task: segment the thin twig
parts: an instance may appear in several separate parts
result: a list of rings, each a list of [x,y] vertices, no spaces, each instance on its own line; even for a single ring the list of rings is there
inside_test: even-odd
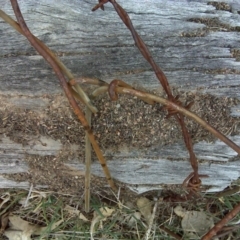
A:
[[[29,191],[26,199],[23,206],[24,206],[25,209],[27,206],[28,206],[30,197],[31,197],[32,192],[33,188],[33,184],[31,183]]]
[[[198,164],[196,156],[194,152],[193,151],[193,144],[189,133],[188,132],[187,128],[184,122],[184,115],[180,114],[176,115],[174,115],[176,120],[178,121],[181,127],[182,133],[186,147],[187,147],[190,157],[190,161],[193,171],[193,177],[192,179],[193,183],[199,184],[200,187],[201,181],[199,178],[198,169]]]
[[[240,212],[240,203],[234,207],[224,218],[217,223],[215,225],[208,233],[203,236],[201,240],[208,240],[212,239],[212,237],[216,235],[223,227],[225,225]]]
[[[90,192],[91,174],[91,144],[87,133],[86,132],[85,141],[85,211],[88,212],[89,212],[90,208]],[[92,113],[88,107],[86,107],[86,118],[90,127],[91,127],[91,121]]]
[[[216,137],[218,138],[230,147],[239,154],[240,154],[240,147],[233,142],[224,135],[218,131],[218,130],[211,126],[204,120],[192,112],[183,107],[180,106],[176,104],[175,103],[163,98],[147,93],[133,89],[118,87],[117,86],[117,90],[119,93],[123,93],[139,97],[146,97],[167,106],[167,107],[171,108],[180,113],[183,114],[189,118],[190,118],[197,122]]]
[[[153,222],[156,215],[156,211],[158,206],[158,201],[156,201],[154,205],[153,209],[149,222],[148,228],[145,234],[145,235],[144,239],[147,240],[148,240],[153,226]]]
[[[169,100],[176,103],[181,106],[181,103],[179,102],[177,96],[176,99],[173,95],[166,76],[160,68],[155,62],[152,57],[149,50],[144,42],[138,34],[134,28],[132,23],[127,13],[116,1],[117,0],[99,0],[99,4],[98,4],[91,10],[94,11],[99,8],[102,8],[103,5],[108,2],[111,2],[119,16],[123,22],[127,27],[130,31],[134,40],[136,45],[145,59],[147,60],[152,67],[154,71],[156,76],[160,82],[167,95]],[[184,121],[184,117],[179,114],[180,113],[172,114],[175,112],[169,111],[169,115],[174,115],[176,121],[180,124],[186,147],[189,153],[190,160],[192,168],[194,173],[193,180],[194,183],[200,183],[198,172],[198,164],[197,159],[193,151],[193,145],[192,140],[185,125]],[[173,110],[171,109],[167,108],[167,110]]]
[[[166,106],[170,109],[173,109],[173,111],[178,112],[195,121],[201,125],[203,127],[214,135],[214,136],[222,141],[231,148],[239,154],[240,154],[240,147],[237,145],[223,134],[213,127],[200,117],[189,110],[169,100],[155,95],[131,88],[127,88],[116,86],[115,92],[116,91],[119,93],[129,94],[130,95],[135,96],[139,98],[143,98],[151,100],[157,102]],[[93,91],[91,95],[94,97],[96,97],[106,92],[107,92],[109,87],[106,85],[101,87],[100,87]],[[191,177],[193,176],[191,172]]]

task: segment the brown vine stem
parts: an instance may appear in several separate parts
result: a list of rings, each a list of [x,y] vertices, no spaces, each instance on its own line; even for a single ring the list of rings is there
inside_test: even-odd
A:
[[[32,34],[32,35],[36,42],[37,41],[40,46],[45,49],[46,52],[51,56],[61,69],[63,73],[67,76],[69,80],[74,78],[73,74],[71,72],[61,61],[44,43]],[[88,106],[90,110],[94,113],[98,112],[97,111],[97,109],[92,103],[85,92],[82,89],[78,83],[77,85],[76,83],[75,88],[73,93],[76,98]],[[25,33],[24,32],[19,25],[19,24],[3,11],[0,8],[0,17],[17,31],[24,36],[25,36]]]
[[[20,10],[17,0],[11,0],[12,7],[13,9],[19,24],[26,37],[34,48],[38,51],[40,55],[42,55],[45,60],[50,64],[59,80],[62,87],[67,97],[69,102],[73,109],[74,113],[75,113],[82,124],[84,128],[84,129],[87,133],[93,148],[103,169],[105,175],[109,184],[113,190],[117,190],[115,185],[112,179],[104,157],[98,145],[91,129],[83,113],[71,93],[70,88],[62,72],[61,73],[61,69],[49,53],[39,44],[31,33],[26,24]]]
[[[199,178],[198,169],[198,164],[197,159],[193,151],[193,146],[191,138],[189,134],[186,126],[184,122],[184,115],[180,114],[176,116],[175,117],[177,121],[178,121],[180,125],[182,130],[182,134],[184,139],[185,144],[188,150],[190,157],[190,162],[194,173],[191,181],[194,183],[199,184],[200,187],[201,181]]]
[[[212,237],[216,235],[223,227],[225,225],[240,212],[240,203],[234,207],[228,214],[213,227],[207,234],[203,236],[201,240],[208,240],[212,239]]]
[[[126,26],[130,31],[134,40],[136,45],[143,56],[150,64],[152,67],[156,75],[164,89],[170,99],[174,98],[173,97],[167,78],[163,72],[155,62],[152,57],[149,50],[144,42],[138,34],[135,29],[126,11],[114,0],[101,0],[100,3],[93,8],[92,11],[96,10],[104,4],[108,2],[112,3],[113,6],[121,19]]]
[[[124,93],[139,97],[146,97],[160,103],[165,105],[171,109],[173,109],[186,116],[194,120],[204,127],[207,130],[211,132],[211,133],[222,141],[230,147],[239,154],[240,154],[240,147],[233,142],[224,135],[218,131],[218,130],[211,126],[205,121],[201,118],[192,112],[188,110],[183,107],[178,105],[173,102],[163,98],[147,93],[143,92],[133,89],[117,87],[117,91],[120,93]]]
[[[155,62],[152,57],[146,45],[136,31],[127,13],[116,1],[117,0],[99,0],[99,4],[98,4],[91,10],[94,11],[98,9],[98,8],[102,8],[104,4],[108,2],[112,3],[112,4],[116,11],[119,16],[123,22],[130,31],[134,40],[136,45],[143,56],[149,63],[152,67],[154,71],[156,76],[160,82],[167,95],[169,100],[173,102],[178,102],[177,99],[173,95],[166,76],[160,68]],[[198,174],[198,164],[197,159],[193,151],[193,147],[192,140],[185,125],[184,121],[184,117],[179,114],[174,114],[175,119],[179,123],[181,127],[184,140],[186,147],[189,153],[190,162],[193,169],[194,175],[192,181],[195,183],[200,183],[200,180]],[[171,115],[173,114],[168,114]]]

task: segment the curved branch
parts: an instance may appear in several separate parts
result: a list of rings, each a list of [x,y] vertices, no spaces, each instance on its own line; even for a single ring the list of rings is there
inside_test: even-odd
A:
[[[67,97],[69,102],[73,109],[74,113],[75,113],[82,124],[84,128],[88,135],[89,139],[101,165],[108,182],[112,189],[116,190],[116,188],[112,179],[104,157],[98,145],[91,129],[83,113],[71,93],[70,88],[60,68],[49,53],[39,44],[31,33],[26,24],[21,13],[17,0],[11,0],[11,3],[16,16],[18,21],[21,28],[24,32],[24,34],[34,48],[38,51],[40,55],[42,55],[45,60],[50,64],[59,80],[62,87]]]

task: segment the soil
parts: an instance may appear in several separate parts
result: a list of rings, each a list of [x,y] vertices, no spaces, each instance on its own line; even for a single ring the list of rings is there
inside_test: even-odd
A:
[[[47,136],[60,141],[64,146],[57,156],[50,156],[26,155],[25,160],[29,167],[28,173],[15,174],[5,175],[5,177],[18,181],[28,181],[36,185],[45,185],[52,191],[70,194],[83,195],[84,189],[84,173],[68,167],[63,164],[69,162],[73,157],[77,157],[80,161],[84,162],[84,152],[85,136],[83,128],[69,106],[65,96],[61,95],[55,96],[43,96],[43,99],[47,100],[48,106],[37,110],[17,108],[9,103],[7,97],[2,97],[1,101],[7,107],[0,110],[0,132],[8,137],[15,142],[24,145],[28,145],[30,136]],[[166,119],[166,111],[159,104],[149,105],[134,97],[122,95],[117,102],[111,102],[107,95],[94,99],[93,103],[98,108],[99,112],[93,116],[92,123],[93,130],[103,152],[110,151],[114,154],[114,152],[121,151],[122,146],[128,146],[129,149],[139,149],[143,150],[160,143],[162,145],[172,144],[182,139],[181,132],[173,117]],[[200,95],[195,92],[186,93],[173,89],[174,95],[181,95],[180,100],[184,103],[195,102],[191,110],[206,120],[212,125],[223,133],[230,135],[238,134],[237,127],[239,120],[230,116],[230,108],[238,103],[238,100],[225,98],[219,98],[208,95]],[[202,140],[211,141],[215,140],[210,133],[200,127],[191,120],[186,119],[186,124],[194,142],[197,142]],[[107,182],[104,178],[92,176],[92,192],[110,194]],[[136,197],[122,183],[118,183],[122,188],[122,193]],[[73,151],[70,147],[73,143],[82,146],[81,150]],[[163,95],[158,92],[153,92],[158,95]],[[96,160],[96,156],[92,157]]]

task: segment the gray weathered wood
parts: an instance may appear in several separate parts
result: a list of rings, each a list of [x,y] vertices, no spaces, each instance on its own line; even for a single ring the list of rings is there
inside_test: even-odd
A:
[[[18,182],[7,179],[1,176],[0,175],[1,187],[2,188],[17,188],[24,189],[28,190],[30,186],[29,182]],[[47,186],[38,186],[40,188],[42,187],[43,188]]]
[[[218,18],[222,23],[240,27],[240,5],[237,0],[225,0],[231,7],[231,11],[221,11],[212,6],[207,4],[207,0],[190,1],[184,0],[173,1],[169,0],[127,1],[119,0],[119,2],[129,14],[137,31],[148,46],[154,58],[166,74],[171,84],[186,91],[197,91],[224,97],[240,98],[240,63],[232,56],[231,49],[240,49],[240,32],[223,29],[219,31],[212,30],[202,37],[183,37],[183,33],[189,33],[203,29],[206,25],[198,23],[186,21],[191,18]],[[75,76],[89,76],[102,78],[108,82],[115,78],[120,78],[131,84],[135,84],[150,89],[159,88],[159,84],[149,65],[143,58],[135,46],[130,33],[123,24],[110,4],[106,5],[104,12],[99,10],[93,13],[91,9],[97,1],[92,0],[84,1],[69,0],[65,1],[26,0],[20,1],[20,7],[29,27],[36,36],[43,41],[52,49],[60,54],[63,61]],[[62,91],[57,80],[49,66],[35,52],[24,37],[18,34],[0,19],[0,94],[4,96],[11,94],[9,102],[21,108],[34,109],[39,111],[49,105],[46,99],[41,97],[45,94],[58,94]],[[187,157],[187,153],[181,142],[172,146],[163,147],[135,160],[136,156],[141,155],[140,149],[130,152],[115,155],[109,163],[113,177],[126,183],[139,185],[137,191],[141,192],[151,188],[144,185],[156,183],[153,187],[159,188],[161,184],[180,184],[189,173],[190,167],[189,162],[180,160]],[[201,142],[194,146],[197,155],[201,160],[212,161],[200,164],[200,172],[211,176],[203,180],[204,185],[212,185],[209,191],[217,191],[223,189],[240,176],[239,162],[230,161],[236,154],[218,141],[212,144]],[[61,144],[51,139],[42,139],[50,144],[44,147],[36,141],[24,147],[11,141],[1,134],[0,150],[1,154],[0,159],[1,173],[25,172],[28,168],[24,161],[24,154],[43,154],[56,155],[58,150],[62,148]],[[0,0],[0,7],[13,17],[13,13],[9,1]],[[10,182],[1,182],[1,187],[26,187],[26,184],[21,185]],[[93,173],[102,176],[102,172],[98,163],[93,163]],[[166,159],[174,157],[171,150],[178,151],[179,159],[175,157],[172,162]],[[84,165],[78,164],[74,158],[72,165],[82,169]],[[233,107],[233,115],[238,116],[239,107]],[[234,141],[240,144],[239,136],[235,136]],[[8,103],[2,103],[2,108],[6,107]],[[212,162],[214,161],[221,161],[221,164]]]
[[[127,152],[122,152],[114,155],[108,163],[111,172],[115,179],[130,184],[139,186],[130,186],[131,189],[139,192],[143,192],[153,188],[161,188],[161,184],[177,184],[181,183],[191,170],[189,162],[181,159],[187,158],[187,153],[183,144],[177,144],[164,147],[151,152],[151,155],[146,153],[146,157],[137,157],[143,154],[139,150]],[[237,155],[233,150],[218,141],[211,144],[204,142],[199,143],[195,145],[195,151],[199,160],[209,160],[199,164],[200,173],[208,174],[210,178],[203,178],[203,184],[211,186],[208,191],[217,191],[226,187],[239,177],[240,173],[240,161],[234,161],[228,162]],[[26,154],[35,154],[43,156],[48,155],[56,155],[62,146],[59,142],[45,137],[31,141],[28,146],[23,146],[15,143],[8,138],[1,136],[2,141],[0,147],[1,156],[0,159],[0,174],[26,172],[28,168],[24,160]],[[92,166],[92,174],[103,177],[104,176],[100,165],[96,161]],[[84,165],[79,163],[77,159],[73,159],[73,163],[68,165],[84,171]],[[240,137],[235,137],[231,139],[240,146]],[[4,187],[8,186],[6,180],[2,182]],[[108,152],[104,155],[108,158]],[[173,159],[170,162],[167,158]],[[15,185],[21,187],[24,185]],[[176,157],[176,152],[178,153]]]
[[[239,86],[239,74],[219,74],[215,75],[201,73],[207,70],[228,69],[239,70],[240,64],[230,53],[231,48],[239,48],[239,32],[211,32],[204,37],[195,37],[191,38],[181,37],[182,33],[201,29],[206,25],[185,21],[191,18],[217,18],[224,23],[234,26],[240,26],[240,15],[225,11],[217,11],[213,6],[205,4],[208,1],[157,1],[137,1],[137,5],[132,1],[119,1],[129,13],[135,27],[152,52],[155,59],[166,73],[171,83],[192,89],[204,86],[209,92],[213,93],[216,86],[224,87],[230,81],[231,86]],[[117,75],[129,83],[136,82],[149,88],[154,88],[159,85],[149,66],[135,47],[130,33],[122,23],[109,3],[106,7],[105,12],[101,11],[91,12],[91,8],[96,1],[81,2],[73,1],[60,1],[56,2],[52,1],[48,4],[44,1],[25,1],[21,3],[21,9],[32,32],[54,50],[68,56],[62,57],[63,61],[71,69],[75,76],[83,75],[96,76],[109,81]],[[40,56],[36,56],[32,48],[25,39],[0,20],[0,28],[1,56],[10,54],[15,56],[0,58],[1,76],[0,91],[30,94],[55,93],[61,91],[55,77]],[[13,16],[10,4],[2,0],[3,10]],[[144,73],[127,75],[127,71],[140,69]],[[232,96],[232,89],[220,93],[226,96]],[[235,1],[229,1],[230,5]],[[30,54],[34,56],[24,56]]]

